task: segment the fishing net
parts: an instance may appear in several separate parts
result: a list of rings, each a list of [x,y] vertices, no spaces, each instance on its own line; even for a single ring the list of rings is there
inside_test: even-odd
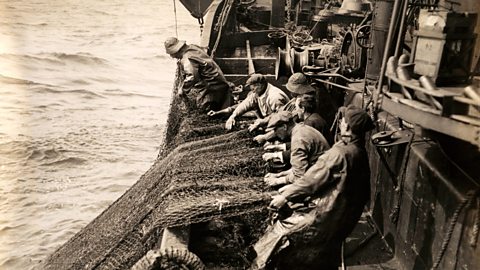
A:
[[[225,133],[224,120],[214,119],[190,111],[186,112],[174,94],[172,101],[162,147],[156,162],[141,178],[135,185],[91,223],[47,259],[45,269],[123,269],[131,267],[150,250],[158,246],[162,231],[167,227],[201,223],[217,219],[227,220],[244,216],[249,218],[244,223],[250,230],[243,239],[238,232],[225,244],[240,254],[247,254],[246,249],[263,228],[257,224],[265,221],[267,205],[270,197],[263,182],[263,177],[267,171],[262,157],[263,149],[254,143],[251,134],[244,130]],[[239,218],[230,222],[242,223]]]

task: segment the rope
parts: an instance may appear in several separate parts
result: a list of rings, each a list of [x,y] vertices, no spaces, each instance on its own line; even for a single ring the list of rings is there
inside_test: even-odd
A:
[[[132,270],[160,269],[182,269],[201,270],[205,269],[205,266],[197,256],[191,252],[187,250],[174,248],[173,247],[165,250],[153,249],[148,251],[146,255],[139,260],[131,269]]]
[[[211,57],[213,58],[220,41],[223,28],[226,22],[232,6],[234,0],[228,0],[224,5],[221,12],[217,23],[215,26],[214,30],[218,31],[217,32],[217,37],[211,53]]]
[[[401,168],[401,173],[399,181],[397,185],[396,192],[397,190],[397,197],[396,204],[392,210],[389,216],[391,220],[394,224],[397,224],[400,210],[401,203],[403,195],[403,186],[406,178],[406,174],[408,162],[410,158],[409,158],[411,151],[411,146],[414,140],[413,140],[415,136],[414,137],[413,133],[406,147],[406,152],[402,161]],[[385,165],[388,166],[388,164]]]
[[[466,198],[461,200],[460,204],[459,204],[454,213],[449,224],[445,237],[442,243],[441,249],[431,269],[433,270],[438,269],[439,266],[442,260],[452,236],[453,231],[458,220],[459,215],[464,207],[471,204],[473,198],[478,194],[479,190],[478,188],[476,191],[471,191],[468,193]]]
[[[472,231],[469,243],[471,247],[476,247],[478,235],[479,234],[480,218],[480,199],[477,199],[476,209],[477,209],[475,221]]]
[[[177,18],[176,3],[176,2],[177,1],[173,0],[174,11],[175,25],[175,30],[176,36],[178,39],[178,33]]]

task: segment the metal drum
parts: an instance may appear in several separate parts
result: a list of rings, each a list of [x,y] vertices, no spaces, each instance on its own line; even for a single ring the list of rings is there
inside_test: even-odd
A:
[[[295,48],[291,48],[290,52],[291,62],[292,62],[291,69],[292,74],[296,72],[300,72],[302,71],[302,67],[308,65],[309,63],[309,53],[308,49],[303,49],[305,50]]]
[[[369,50],[368,54],[368,58],[366,70],[366,78],[372,80],[378,80],[380,71],[382,64],[382,60],[389,28],[390,20],[392,16],[394,1],[390,0],[391,1],[375,1],[375,5],[374,9],[371,34],[371,42],[372,46]]]
[[[278,52],[275,64],[275,77],[277,81],[280,77],[287,76],[287,77],[291,75],[291,68],[292,70],[291,63],[291,59],[288,51],[282,49],[278,49]]]

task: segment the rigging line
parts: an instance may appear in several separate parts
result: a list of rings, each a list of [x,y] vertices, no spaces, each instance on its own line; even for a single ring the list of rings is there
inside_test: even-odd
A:
[[[235,83],[245,78],[246,77],[248,77],[254,74],[258,73],[263,70],[269,67],[267,66],[268,67],[263,67],[258,69],[254,72],[246,74],[245,77],[243,77],[236,79],[232,81],[229,82],[236,84]]]
[[[178,33],[177,18],[176,4],[176,0],[173,0],[174,13],[175,21],[175,30],[176,36],[178,39]]]
[[[327,84],[343,89],[359,93],[363,93],[363,91],[353,88],[344,86],[333,82],[331,82],[317,78],[314,78],[314,80],[319,82]]]

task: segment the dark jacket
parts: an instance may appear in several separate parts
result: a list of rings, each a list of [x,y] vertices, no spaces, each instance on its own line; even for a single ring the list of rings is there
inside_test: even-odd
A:
[[[370,173],[367,154],[362,141],[357,140],[347,144],[342,141],[337,143],[318,158],[317,162],[309,168],[303,177],[279,190],[282,195],[289,201],[294,202],[302,201],[308,197],[309,207],[298,208],[292,215],[269,226],[266,232],[254,246],[257,256],[252,265],[252,269],[264,269],[267,263],[272,259],[275,263],[276,269],[337,269],[340,259],[341,244],[351,232],[358,221],[369,197],[370,185],[369,179]],[[277,254],[273,259],[272,254]]]
[[[187,47],[180,61],[182,68],[183,68],[184,78],[182,90],[196,101],[196,107],[201,110],[219,110],[230,106],[231,92],[230,86],[223,73],[217,63],[199,47],[194,45],[186,45]]]
[[[351,232],[358,221],[365,205],[369,199],[370,185],[370,173],[367,154],[362,142],[358,140],[347,144],[342,141],[335,144],[330,150],[326,151],[306,173],[303,178],[281,189],[281,193],[289,200],[297,199],[308,196],[312,196],[315,207],[309,212],[313,217],[302,231],[288,236],[296,246],[289,255],[292,262],[300,260],[306,265],[335,265],[339,262],[341,243]]]
[[[295,125],[292,131],[291,145],[290,158],[290,162],[292,166],[291,172],[286,177],[288,182],[292,183],[303,176],[306,171],[315,163],[320,155],[330,148],[328,143],[322,134],[317,130],[310,126],[303,123],[300,123]]]

